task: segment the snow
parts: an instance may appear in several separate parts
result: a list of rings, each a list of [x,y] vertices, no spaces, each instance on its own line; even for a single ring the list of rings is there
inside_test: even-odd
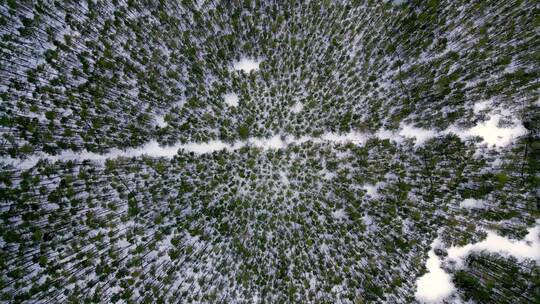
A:
[[[332,172],[329,171],[325,169],[321,171],[325,173],[322,176],[322,178],[328,181],[333,179],[334,177],[335,179],[336,173]]]
[[[44,204],[42,205],[44,210],[49,210],[47,211],[59,209],[61,207],[58,204],[54,203],[50,203],[48,204]]]
[[[503,147],[509,144],[517,137],[525,135],[527,131],[519,121],[514,121],[514,127],[499,127],[498,124],[502,117],[500,114],[494,114],[496,115],[491,115],[489,120],[481,123],[472,128],[464,130],[454,127],[450,127],[442,133],[454,133],[463,139],[473,136],[479,136],[483,138],[485,142],[491,146]]]
[[[491,101],[487,100],[488,101],[483,101],[475,103],[473,107],[473,111],[475,114],[479,114],[482,111],[487,110],[488,106],[492,105],[491,104]]]
[[[536,220],[536,225],[528,230],[528,233],[524,239],[519,241],[513,240],[503,237],[492,231],[487,231],[487,237],[483,241],[459,247],[454,245],[447,250],[448,255],[446,259],[453,262],[452,266],[458,269],[463,268],[465,259],[473,252],[479,252],[483,251],[497,253],[503,256],[513,256],[520,262],[526,259],[530,259],[540,263],[540,220]],[[423,303],[442,303],[442,301],[452,294],[455,288],[451,280],[451,276],[444,271],[441,267],[441,259],[433,253],[435,248],[441,246],[440,239],[435,239],[430,250],[426,264],[428,272],[417,280],[417,290],[415,295],[418,300]]]
[[[296,114],[301,112],[302,111],[304,106],[303,105],[301,102],[296,102],[291,108],[291,112]]]
[[[224,95],[223,96],[224,101],[228,106],[233,107],[234,107],[238,106],[239,102],[239,98],[237,94],[233,93],[228,93]]]
[[[341,134],[333,133],[327,133],[322,135],[321,138],[325,141],[341,143],[353,142],[358,143],[365,143],[369,137],[367,134],[356,132],[352,132],[348,133]]]
[[[487,202],[483,200],[478,200],[470,198],[464,200],[460,203],[460,207],[465,208],[473,208],[471,209],[481,208],[485,207]]]
[[[163,155],[170,157],[176,155],[176,151],[179,149],[183,149],[189,152],[193,152],[199,154],[211,153],[211,152],[223,150],[228,149],[233,151],[234,147],[221,141],[210,141],[205,143],[187,143],[189,144],[175,146],[174,151],[175,151],[174,155]]]
[[[377,185],[373,185],[367,184],[363,186],[363,189],[366,190],[367,194],[372,197],[374,198],[378,196],[378,190],[377,192],[378,187]]]
[[[246,58],[247,57],[242,57],[241,59],[233,64],[233,68],[236,70],[240,70],[244,71],[248,73],[255,70],[255,71],[259,69],[259,65],[262,60]]]
[[[498,127],[498,123],[501,117],[500,115],[492,115],[488,121],[481,123],[470,129],[464,132],[465,135],[472,136],[479,136],[483,137],[485,142],[491,145],[499,146],[500,147],[508,145],[513,139],[519,136],[525,135],[527,131],[520,123],[516,123],[514,127],[508,128],[504,128]]]
[[[160,127],[161,128],[163,128],[167,126],[168,125],[164,118],[164,116],[160,116],[156,115],[155,117],[155,121],[156,125]]]
[[[479,136],[483,138],[485,142],[491,146],[503,147],[511,143],[514,138],[527,134],[527,130],[524,128],[519,120],[514,118],[512,122],[514,127],[499,127],[499,122],[502,118],[503,115],[492,112],[498,112],[510,115],[509,111],[505,109],[490,109],[492,106],[492,101],[488,100],[486,101],[481,101],[474,104],[473,109],[474,113],[477,115],[484,111],[490,112],[489,120],[482,122],[471,128],[465,130],[452,126],[442,133],[454,133],[463,139],[473,136]]]
[[[282,183],[287,186],[291,183],[290,182],[288,178],[286,173],[282,171],[280,171],[280,178]]]
[[[416,146],[421,145],[431,138],[446,134],[453,133],[462,139],[465,140],[471,137],[479,136],[483,138],[485,142],[491,146],[503,147],[508,145],[517,137],[525,135],[527,131],[518,120],[513,120],[513,127],[499,127],[499,122],[503,116],[499,114],[492,114],[488,121],[482,122],[469,129],[461,129],[455,126],[449,126],[446,130],[439,132],[433,130],[418,128],[405,124],[401,125],[398,135],[403,137],[416,139]],[[381,130],[376,133],[381,138],[386,138],[395,140],[399,142],[394,133],[386,130]],[[474,109],[475,112],[484,110],[489,104],[485,102],[475,104]]]
[[[386,3],[390,3],[394,5],[400,5],[406,2],[408,0],[385,0]]]
[[[432,130],[417,128],[411,125],[403,124],[400,129],[399,134],[400,135],[404,137],[415,138],[416,140],[416,144],[417,146],[422,144],[429,139],[434,137],[437,136],[437,132]]]
[[[512,256],[521,261],[525,259],[530,259],[534,260],[538,263],[540,263],[540,220],[538,220],[535,227],[529,229],[528,233],[524,239],[519,241],[513,240],[503,237],[492,231],[487,231],[487,237],[482,241],[460,247],[454,246],[448,249],[448,259],[455,261],[457,268],[461,268],[465,259],[470,253],[483,251],[499,253],[504,256]]]
[[[135,157],[145,155],[153,157],[166,157],[170,158],[175,156],[179,150],[201,154],[211,153],[216,151],[227,150],[232,151],[240,149],[247,146],[254,147],[266,150],[271,149],[280,149],[285,148],[291,144],[297,144],[309,141],[318,142],[326,141],[343,143],[347,142],[364,141],[364,137],[359,138],[359,134],[351,134],[340,135],[329,133],[320,138],[308,137],[297,138],[283,137],[277,135],[270,138],[250,138],[245,141],[238,141],[232,144],[217,140],[199,143],[194,142],[169,146],[162,146],[155,140],[151,141],[140,147],[121,150],[116,148],[110,149],[109,153],[100,154],[85,151],[81,152],[75,152],[71,150],[64,150],[61,154],[55,155],[50,155],[43,153],[39,153],[32,155],[25,159],[2,158],[2,163],[9,164],[21,169],[27,169],[32,167],[41,159],[47,159],[53,162],[58,161],[81,160],[85,159],[95,161],[103,161],[110,159],[121,157]]]
[[[236,150],[246,146],[251,146],[263,149],[281,149],[293,144],[301,144],[307,142],[319,143],[330,142],[342,144],[347,143],[363,144],[370,138],[390,139],[400,143],[404,137],[412,137],[416,139],[416,146],[420,145],[430,138],[443,134],[454,133],[464,139],[470,136],[482,136],[488,144],[498,146],[508,145],[516,137],[526,134],[526,129],[518,123],[514,122],[514,127],[508,128],[501,128],[497,126],[501,115],[493,115],[488,122],[482,123],[468,130],[460,130],[454,127],[438,133],[434,131],[418,128],[408,125],[402,125],[398,132],[380,129],[375,133],[363,133],[354,131],[347,133],[325,133],[319,137],[305,136],[298,138],[277,135],[270,138],[251,138],[245,141],[238,141],[233,144],[226,143],[218,140],[200,143],[177,144],[172,146],[161,146],[155,141],[151,141],[140,147],[123,150],[115,148],[104,154],[100,154],[89,152],[74,152],[70,150],[64,150],[60,155],[48,155],[44,153],[38,153],[28,156],[24,159],[4,158],[0,161],[6,164],[10,164],[21,169],[27,169],[32,167],[41,159],[48,159],[52,161],[62,160],[62,161],[87,159],[97,161],[120,157],[134,157],[144,155],[155,157],[172,157],[176,155],[178,150],[182,149],[186,151],[200,154],[223,150]],[[230,106],[238,106],[238,96],[232,92],[223,96],[226,103]],[[368,190],[368,195],[373,193]]]
[[[285,141],[279,136],[275,136],[267,139],[263,138],[254,138],[250,139],[247,141],[250,145],[263,149],[279,149],[284,148],[288,145],[286,141]]]
[[[377,226],[372,217],[366,213],[365,213],[362,218],[363,223],[366,227],[368,231],[375,231],[377,228]]]
[[[338,220],[343,220],[347,218],[347,216],[344,209],[339,209],[332,212],[332,217]]]
[[[455,287],[451,280],[451,276],[441,268],[441,261],[434,251],[435,247],[440,245],[440,239],[435,239],[431,246],[431,249],[428,254],[428,259],[426,263],[427,273],[417,279],[417,290],[415,294],[416,299],[423,303],[442,303],[443,300],[449,296],[455,291]]]
[[[375,136],[380,139],[386,139],[393,140],[397,142],[400,142],[401,140],[400,136],[395,132],[391,130],[386,130],[388,129],[380,128],[375,134]]]

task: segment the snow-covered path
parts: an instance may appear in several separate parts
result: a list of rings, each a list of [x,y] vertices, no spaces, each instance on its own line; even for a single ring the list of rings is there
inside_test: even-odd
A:
[[[474,252],[478,252],[497,253],[507,257],[513,256],[519,261],[530,259],[540,264],[540,220],[537,220],[535,226],[528,229],[528,233],[523,240],[513,240],[499,235],[493,231],[487,231],[487,237],[482,241],[462,246],[455,246],[447,249],[448,255],[445,259],[454,262],[454,268],[461,269],[464,267],[464,262],[468,255]],[[456,289],[449,274],[441,267],[443,261],[434,253],[434,249],[443,247],[442,243],[438,237],[433,242],[426,263],[427,273],[417,279],[417,290],[415,294],[416,298],[422,303],[442,303],[450,297],[454,293]]]
[[[317,143],[326,142],[354,142],[360,144],[366,141],[369,137],[359,133],[350,133],[341,135],[329,133],[319,137],[305,137],[297,138],[276,136],[269,138],[251,138],[245,141],[238,141],[231,144],[222,141],[216,140],[200,143],[194,143],[178,144],[170,146],[161,146],[154,140],[149,142],[141,147],[122,150],[115,148],[104,154],[100,154],[86,151],[78,152],[74,152],[70,150],[66,150],[57,155],[50,155],[43,153],[38,153],[31,155],[24,159],[5,158],[1,160],[4,164],[10,164],[19,169],[27,169],[32,167],[41,159],[47,159],[51,161],[90,160],[99,162],[120,157],[134,157],[146,155],[152,157],[162,157],[171,158],[176,155],[179,151],[192,152],[199,154],[204,154],[224,150],[232,151],[240,149],[244,147],[256,147],[264,150],[285,148],[292,144],[301,144],[307,142],[313,142]]]
[[[431,138],[451,133],[458,135],[461,139],[466,139],[472,136],[482,136],[488,145],[503,146],[511,142],[515,138],[523,135],[527,132],[520,124],[512,128],[501,128],[494,124],[494,117],[484,124],[480,124],[469,130],[460,130],[452,127],[440,132],[417,128],[404,124],[396,131],[380,130],[375,133],[369,133],[351,132],[342,134],[332,133],[326,133],[319,137],[305,136],[298,138],[287,136],[276,136],[269,138],[249,138],[248,140],[229,143],[217,140],[200,143],[196,142],[169,146],[161,146],[154,140],[140,147],[123,150],[115,148],[104,154],[100,154],[86,151],[78,152],[66,150],[57,155],[50,155],[43,153],[34,154],[24,159],[4,158],[0,161],[20,169],[27,169],[32,167],[41,159],[47,159],[51,161],[87,160],[98,161],[103,161],[120,157],[135,157],[145,155],[152,157],[163,157],[172,158],[180,151],[193,152],[199,154],[211,153],[216,151],[225,150],[233,151],[245,147],[255,147],[263,149],[281,149],[293,144],[301,144],[306,142],[321,143],[325,142],[338,143],[347,143],[364,144],[369,138],[389,139],[398,143],[403,141],[407,138],[414,138],[417,145],[421,145],[426,141]],[[483,132],[476,132],[479,128]]]

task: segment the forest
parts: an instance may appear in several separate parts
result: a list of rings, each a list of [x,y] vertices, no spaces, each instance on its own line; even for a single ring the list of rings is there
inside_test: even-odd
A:
[[[338,0],[285,1],[259,0],[0,0],[0,303],[540,303],[540,3],[530,0]]]

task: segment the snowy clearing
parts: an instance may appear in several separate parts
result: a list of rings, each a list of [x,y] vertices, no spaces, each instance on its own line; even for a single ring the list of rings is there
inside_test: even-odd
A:
[[[276,135],[270,138],[250,138],[245,141],[238,141],[232,144],[217,140],[201,143],[178,144],[171,146],[160,146],[154,139],[141,147],[122,150],[115,148],[104,154],[99,154],[85,151],[81,152],[74,152],[70,150],[64,150],[60,155],[50,155],[43,153],[31,155],[24,159],[3,158],[3,162],[22,169],[32,167],[41,159],[48,159],[52,161],[85,160],[103,161],[107,159],[122,157],[134,157],[144,155],[155,157],[173,157],[179,150],[183,150],[200,154],[223,150],[237,150],[246,146],[251,146],[263,149],[279,149],[284,148],[291,144],[302,144],[306,142],[320,143],[325,142],[362,144],[371,138],[388,139],[401,143],[405,137],[412,137],[416,139],[415,145],[419,146],[429,139],[441,135],[455,132],[460,138],[465,139],[473,135],[481,134],[485,136],[488,143],[498,146],[504,146],[510,143],[516,137],[526,134],[525,128],[520,125],[510,128],[499,128],[495,125],[490,125],[491,131],[486,133],[478,131],[479,126],[464,131],[446,130],[442,132],[437,132],[418,128],[407,125],[402,126],[399,131],[380,130],[375,133],[362,133],[354,131],[341,134],[329,132],[324,134],[319,137],[305,136],[297,138]],[[224,95],[225,102],[230,106],[238,106],[238,96],[233,93]]]
[[[232,107],[235,107],[239,105],[239,98],[237,94],[233,93],[228,93],[224,95],[223,96],[224,101],[228,106]]]
[[[407,125],[405,124],[401,126],[401,130],[399,131],[399,135],[405,137],[415,138],[417,142],[415,142],[417,146],[422,144],[429,139],[437,136],[437,132],[433,130],[424,129],[420,128],[417,128],[411,125]]]
[[[291,112],[296,114],[301,112],[302,111],[304,106],[303,105],[301,102],[296,102],[291,108]]]
[[[485,207],[487,202],[483,200],[478,200],[470,198],[464,200],[460,203],[460,207],[462,208],[479,209]]]
[[[487,231],[487,235],[486,239],[477,243],[469,244],[462,247],[457,247],[455,246],[448,249],[448,259],[449,259],[455,262],[455,267],[459,268],[463,267],[463,263],[465,259],[470,253],[483,251],[494,252],[498,253],[504,256],[512,256],[521,261],[528,258],[537,262],[540,263],[540,220],[538,220],[535,227],[528,229],[528,233],[523,240],[516,241],[499,235],[493,231]]]
[[[501,147],[508,145],[515,138],[526,134],[527,130],[518,122],[514,122],[514,127],[499,127],[498,124],[501,118],[501,115],[492,115],[488,121],[481,123],[470,129],[464,130],[459,130],[455,128],[450,128],[450,132],[457,134],[460,138],[464,138],[472,136],[481,136],[488,145]]]
[[[449,296],[455,291],[455,287],[451,280],[451,276],[442,269],[440,259],[433,250],[441,244],[439,239],[435,239],[428,254],[426,265],[428,272],[422,276],[417,281],[417,289],[415,296],[420,302],[427,303],[442,303],[443,300]]]
[[[445,131],[437,132],[434,130],[424,129],[405,124],[401,125],[398,135],[402,137],[412,138],[416,138],[416,146],[421,145],[426,141],[434,137],[452,133],[465,140],[471,137],[479,136],[483,138],[485,143],[491,146],[503,147],[511,143],[517,137],[525,135],[527,131],[519,121],[515,120],[512,127],[503,127],[499,126],[499,122],[502,118],[502,116],[498,114],[492,115],[488,121],[482,122],[469,129],[461,129],[455,126],[450,126]],[[383,137],[391,139],[395,139],[396,135],[395,133],[387,130],[383,130],[379,132],[382,138]]]
[[[163,128],[167,126],[168,125],[164,118],[164,116],[156,115],[155,118],[155,122],[158,127]]]
[[[259,65],[262,61],[262,60],[246,58],[247,57],[242,57],[239,61],[235,62],[234,62],[233,66],[234,70],[240,70],[244,71],[248,73],[252,71],[255,71],[259,69]]]
[[[452,266],[457,269],[463,268],[465,259],[473,252],[477,252],[486,251],[492,253],[497,253],[503,256],[512,256],[521,261],[526,259],[530,259],[540,263],[540,220],[537,220],[536,225],[528,230],[529,232],[523,240],[516,241],[503,237],[492,231],[487,231],[487,237],[482,241],[460,247],[455,246],[451,247],[447,250],[448,254],[446,261],[450,261]],[[435,255],[434,249],[442,246],[440,239],[435,239],[432,244],[426,263],[429,272],[417,279],[417,290],[415,294],[417,300],[423,303],[441,303],[451,295],[454,291],[455,287],[451,280],[451,276],[441,268],[442,263],[439,257]]]

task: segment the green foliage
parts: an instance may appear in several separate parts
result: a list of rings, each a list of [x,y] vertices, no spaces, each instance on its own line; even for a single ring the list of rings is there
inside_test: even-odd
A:
[[[246,126],[240,126],[238,129],[238,134],[239,136],[242,140],[246,140],[249,136],[249,128]]]

